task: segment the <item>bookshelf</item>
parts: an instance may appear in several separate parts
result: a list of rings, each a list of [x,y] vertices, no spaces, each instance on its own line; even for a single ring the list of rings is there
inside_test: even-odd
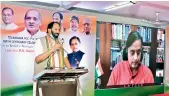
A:
[[[163,79],[164,75],[163,72],[164,74],[164,57],[165,59],[164,55],[165,57],[164,53],[165,53],[164,49],[165,45],[164,47],[165,39],[165,31],[162,29],[158,29],[157,36],[157,47],[156,62],[156,73],[155,80],[156,78],[156,83],[163,83]]]

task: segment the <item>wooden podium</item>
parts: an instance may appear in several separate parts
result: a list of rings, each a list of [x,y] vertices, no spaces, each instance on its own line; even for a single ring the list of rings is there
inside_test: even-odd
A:
[[[80,96],[78,95],[82,96],[82,91],[80,86],[79,77],[84,74],[88,73],[88,69],[46,69],[44,70],[38,74],[34,76],[33,81],[34,81],[33,88],[33,96]]]

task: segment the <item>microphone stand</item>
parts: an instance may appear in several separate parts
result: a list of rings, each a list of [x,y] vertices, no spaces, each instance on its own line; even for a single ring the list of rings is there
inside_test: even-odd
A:
[[[60,43],[57,37],[56,39],[55,39],[58,44],[60,44]],[[62,49],[68,54],[69,54],[62,46],[61,49]],[[63,37],[62,39],[63,43],[62,41],[61,45],[63,45],[64,41]]]
[[[63,47],[63,42],[64,44],[63,40],[64,41],[62,37],[62,39],[56,38],[55,41],[56,39],[56,43],[61,44],[61,48],[60,46],[58,53],[59,57],[59,64],[61,68],[64,68],[65,63],[64,60],[64,53],[65,51],[68,55],[68,53]],[[60,39],[60,43],[59,41]],[[62,41],[61,42],[61,40],[62,40]]]

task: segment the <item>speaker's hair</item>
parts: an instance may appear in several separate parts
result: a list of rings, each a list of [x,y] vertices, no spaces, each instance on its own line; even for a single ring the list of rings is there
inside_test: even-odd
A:
[[[128,48],[137,40],[141,40],[141,46],[143,43],[143,41],[141,36],[138,32],[134,31],[132,33],[131,31],[127,39],[126,46],[123,51],[123,60],[128,60]],[[141,57],[140,61],[142,61],[143,57],[143,52],[141,49]]]
[[[47,34],[48,32],[49,34],[48,29],[52,29],[52,28],[55,23],[59,25],[59,28],[61,26],[60,23],[56,22],[50,22],[47,27]]]

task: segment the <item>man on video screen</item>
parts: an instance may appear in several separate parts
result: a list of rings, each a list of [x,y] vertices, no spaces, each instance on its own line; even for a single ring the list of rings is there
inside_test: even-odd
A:
[[[134,84],[154,83],[154,79],[152,73],[149,68],[148,68],[143,64],[141,64],[141,59],[142,61],[143,55],[142,48],[143,42],[142,38],[138,32],[130,32],[130,33],[127,40],[125,49],[123,51],[123,61],[122,61],[114,67],[111,73],[107,86],[116,85]]]

